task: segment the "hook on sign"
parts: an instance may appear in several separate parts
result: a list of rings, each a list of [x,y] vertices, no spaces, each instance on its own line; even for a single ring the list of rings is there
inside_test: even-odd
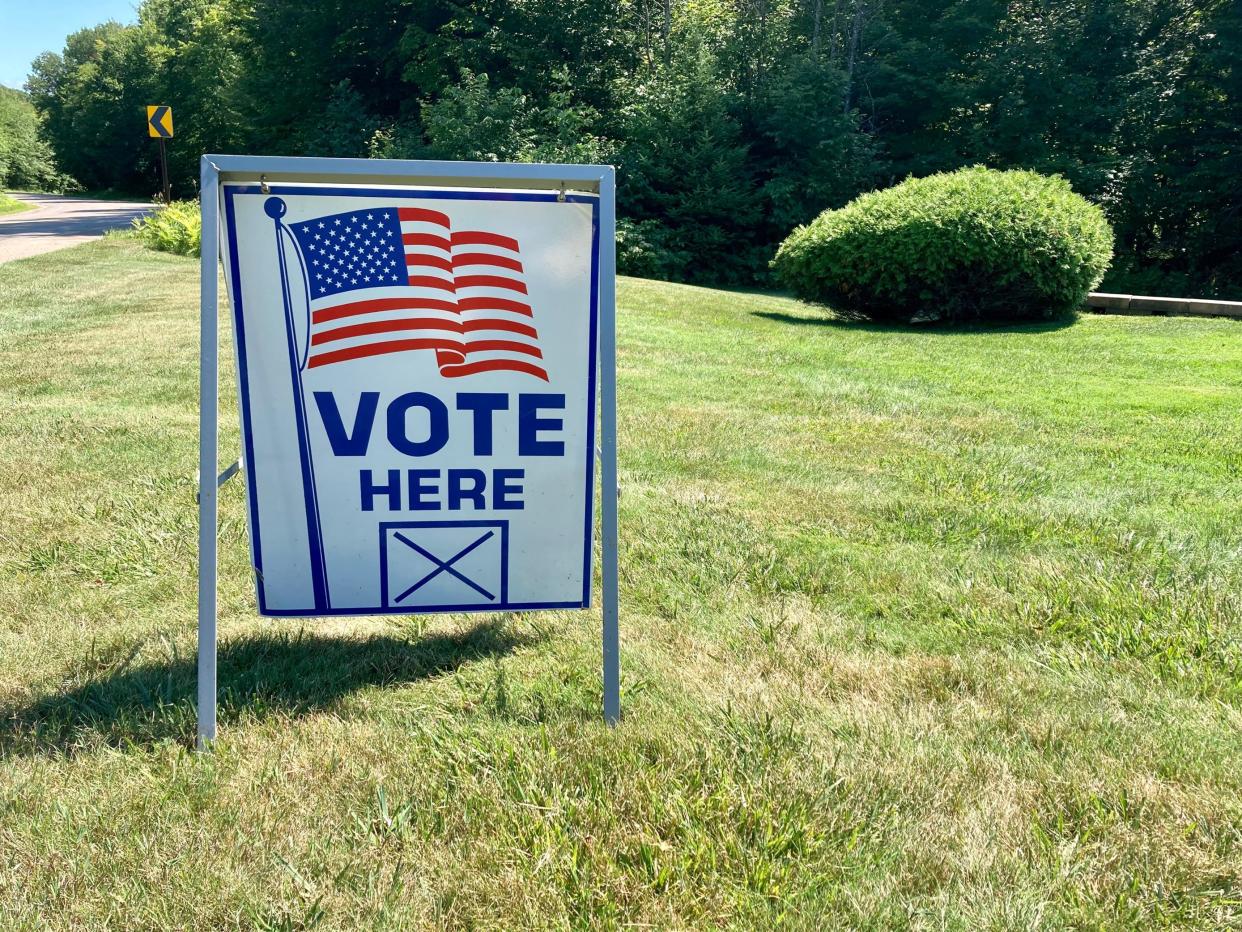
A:
[[[270,189],[267,182],[266,175],[260,175],[260,189],[261,193],[266,195],[270,193]]]

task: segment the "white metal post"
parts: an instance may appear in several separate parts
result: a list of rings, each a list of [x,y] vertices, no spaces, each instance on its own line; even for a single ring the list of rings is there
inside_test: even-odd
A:
[[[199,470],[198,630],[197,723],[197,747],[203,751],[216,736],[217,702],[217,495],[218,399],[218,207],[219,173],[207,157],[201,163],[200,203],[201,221]]]
[[[602,632],[604,718],[609,725],[616,725],[620,718],[619,610],[618,585],[618,511],[616,365],[615,244],[615,173],[609,167],[599,181],[600,213],[600,291],[599,300],[601,391]]]

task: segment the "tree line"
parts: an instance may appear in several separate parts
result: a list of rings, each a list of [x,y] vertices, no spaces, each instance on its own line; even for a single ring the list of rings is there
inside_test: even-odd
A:
[[[1105,288],[1196,296],[1242,297],[1242,9],[1236,0],[422,0],[143,0],[136,25],[104,24],[69,35],[63,51],[37,57],[26,88],[59,169],[86,187],[152,194],[158,187],[156,149],[144,130],[145,104],[172,104],[178,133],[168,149],[175,196],[193,196],[199,155],[206,151],[339,156],[608,162],[619,166],[620,258],[623,270],[640,275],[725,284],[765,283],[774,247],[791,229],[873,187],[971,164],[1063,174],[1081,194],[1102,205],[1117,232],[1118,255]]]
[[[70,181],[57,171],[52,150],[40,132],[39,116],[27,96],[19,91],[0,85],[0,189],[62,190]]]

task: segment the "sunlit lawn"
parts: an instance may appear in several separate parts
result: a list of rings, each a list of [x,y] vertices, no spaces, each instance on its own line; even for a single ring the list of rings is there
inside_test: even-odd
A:
[[[624,723],[612,732],[599,722],[598,614],[262,622],[253,611],[239,479],[222,493],[221,740],[211,756],[193,754],[197,264],[113,240],[0,267],[0,928],[62,929],[718,926],[1028,928],[1242,925],[1242,323],[1186,319],[1088,317],[1070,326],[962,333],[846,325],[795,301],[627,279],[620,288]],[[235,404],[227,372],[222,461],[237,451]]]
[[[0,216],[7,214],[19,212],[30,209],[30,205],[24,203],[18,199],[10,196],[2,191],[0,191]]]

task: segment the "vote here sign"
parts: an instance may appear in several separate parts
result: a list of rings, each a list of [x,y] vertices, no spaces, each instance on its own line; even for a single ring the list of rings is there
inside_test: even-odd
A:
[[[223,190],[225,267],[234,323],[251,543],[260,611],[271,616],[577,608],[590,604],[599,234],[599,197],[551,192],[224,183]]]

